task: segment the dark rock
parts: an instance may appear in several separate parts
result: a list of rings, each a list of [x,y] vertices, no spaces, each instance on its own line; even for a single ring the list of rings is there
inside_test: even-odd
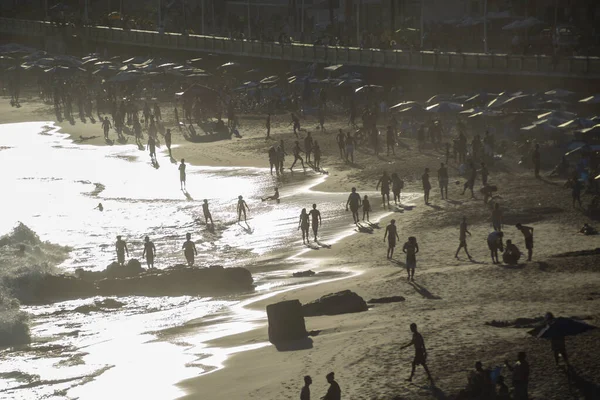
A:
[[[109,309],[115,309],[120,308],[126,304],[113,299],[108,298],[103,300],[97,300],[92,304],[88,304],[80,306],[74,309],[74,312],[84,313],[97,312],[103,312]]]
[[[375,298],[368,301],[368,303],[375,304],[384,304],[389,303],[400,302],[405,301],[405,298],[401,296],[390,296],[392,297]]]
[[[88,282],[94,282],[103,279],[107,278],[107,275],[106,270],[100,271],[87,271],[81,268],[77,268],[75,272],[75,276],[80,279],[84,280]]]
[[[135,259],[130,259],[126,265],[122,266],[115,262],[111,263],[106,269],[106,278],[119,278],[132,277],[137,276],[146,271],[141,265],[139,261]]]
[[[326,295],[317,300],[303,305],[304,316],[336,315],[341,314],[367,311],[368,307],[365,301],[355,293],[349,290],[348,290]]]
[[[306,270],[308,271],[302,271],[293,273],[293,277],[310,277],[315,275],[316,274],[315,272],[311,270]]]
[[[108,296],[115,295],[120,296],[127,295],[160,296],[197,295],[213,295],[252,290],[253,288],[253,279],[249,271],[243,268],[224,268],[220,267],[200,268],[193,268],[177,266],[170,268],[149,272],[134,277],[116,278],[109,278],[98,281],[97,285],[100,295]]]
[[[59,275],[45,274],[37,277],[27,276],[19,277],[10,284],[13,289],[13,295],[24,304],[43,304],[81,298],[91,297],[96,295],[96,288],[93,283],[67,275]]]
[[[266,308],[268,319],[268,324],[269,342],[276,343],[307,338],[308,334],[306,330],[303,313],[303,308],[301,304],[298,300],[290,300],[268,305]]]

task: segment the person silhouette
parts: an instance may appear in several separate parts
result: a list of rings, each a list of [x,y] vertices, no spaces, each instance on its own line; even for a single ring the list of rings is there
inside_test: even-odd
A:
[[[500,231],[502,230],[503,220],[503,214],[499,203],[495,203],[492,212],[492,225],[494,230],[496,231]]]
[[[156,250],[154,243],[150,241],[149,237],[147,235],[145,238],[144,248],[142,257],[146,257],[147,264],[149,269],[153,269],[154,267],[154,261]]]
[[[341,400],[341,390],[339,385],[335,380],[334,372],[329,372],[326,376],[327,381],[330,385],[326,394],[320,399],[323,400]]]
[[[387,171],[384,171],[382,176],[379,180],[376,186],[376,191],[381,185],[382,206],[385,207],[386,203],[386,196],[387,198],[387,205],[389,208],[389,201],[390,185],[392,181],[389,177]]]
[[[310,386],[312,383],[312,379],[311,377],[307,375],[308,376],[304,376],[304,385],[301,391],[300,398],[300,400],[310,400]]]
[[[365,215],[366,215],[367,221],[370,222],[369,213],[371,210],[370,202],[367,195],[364,195],[363,202],[362,201],[363,207],[363,212],[362,221],[366,220],[365,219]]]
[[[460,240],[459,246],[456,251],[455,258],[459,259],[458,258],[458,254],[461,248],[465,248],[464,249],[470,261],[472,258],[468,252],[466,238],[467,233],[470,237],[472,235],[471,234],[468,230],[467,222],[466,221],[466,217],[463,217],[463,221],[460,225],[459,242]]]
[[[352,212],[353,220],[356,225],[359,221],[358,209],[361,205],[361,200],[360,195],[356,192],[356,188],[352,186],[351,193],[348,198],[346,205],[346,211],[348,211],[349,205]]]
[[[534,229],[533,227],[525,226],[519,223],[517,225],[516,223],[516,228],[521,231],[525,239],[525,244],[526,248],[528,251],[528,258],[527,262],[532,260],[533,246],[533,235]]]
[[[122,235],[118,235],[117,240],[115,244],[117,255],[117,262],[122,266],[124,265],[125,259],[125,255],[126,253],[128,257],[129,256],[128,251],[128,249],[125,241],[121,239]]]
[[[508,361],[504,361],[506,366],[512,373],[513,393],[514,400],[525,400],[529,399],[528,393],[528,389],[530,370],[529,364],[527,360],[527,356],[525,352],[519,352],[517,356],[517,362],[512,366]]]
[[[565,336],[553,336],[551,339],[551,347],[554,357],[556,365],[558,366],[560,357],[561,355],[567,366],[570,366],[568,358],[566,349]],[[549,327],[557,321],[554,316],[551,312],[547,312],[544,317],[545,321],[547,327]]]
[[[155,160],[156,158],[156,142],[154,136],[150,135],[149,134],[147,146],[147,150],[149,150],[149,153],[152,160]]]
[[[429,197],[431,188],[431,184],[429,180],[429,168],[425,168],[425,172],[422,176],[422,181],[424,193],[424,200],[426,205],[430,204],[429,203]]]
[[[165,139],[165,144],[168,150],[169,156],[172,156],[171,149],[172,137],[171,130],[169,129],[167,129],[164,137]]]
[[[105,140],[109,140],[109,136],[108,138],[109,131],[112,127],[112,126],[107,116],[102,122],[102,126]]]
[[[410,323],[410,329],[413,334],[411,342],[401,347],[401,349],[408,348],[406,347],[414,346],[415,350],[415,356],[412,362],[412,366],[411,373],[407,381],[411,382],[414,375],[416,366],[418,365],[422,365],[431,383],[434,384],[433,380],[426,364],[427,353],[423,337],[418,331],[415,323]]]
[[[303,161],[304,161],[300,154],[304,152],[300,148],[298,141],[295,141],[295,145],[293,149],[294,160],[290,168],[291,172],[297,161],[300,160],[302,165],[302,169],[307,169],[306,168]]]
[[[416,265],[416,255],[419,251],[419,247],[417,242],[416,237],[412,236],[408,238],[408,240],[403,247],[403,251],[406,255],[406,269],[408,274],[407,281],[414,281],[414,276]]]
[[[179,166],[180,180],[180,184],[181,190],[185,190],[186,186],[186,168],[185,159],[181,159],[181,163]]]
[[[306,208],[303,208],[300,215],[298,229],[301,229],[302,231],[303,244],[310,243],[309,236],[309,215],[306,210]]]
[[[206,199],[203,200],[202,208],[205,219],[206,224],[208,225],[208,221],[210,218],[211,224],[211,225],[215,225],[214,224],[209,208],[208,200]]]
[[[101,202],[93,209],[98,209],[101,213],[104,209],[104,208]]]
[[[276,186],[275,188],[275,193],[271,196],[269,196],[265,198],[261,198],[261,201],[273,200],[277,200],[278,201],[280,196],[279,191],[279,190]]]
[[[271,115],[269,112],[266,119],[266,139],[268,139],[270,138],[271,124]]]
[[[499,264],[498,251],[504,252],[504,248],[502,240],[503,240],[503,232],[499,231],[493,231],[488,235],[487,242],[490,252],[493,264]]]
[[[187,232],[186,236],[186,240],[183,245],[182,248],[184,251],[184,255],[188,264],[191,268],[194,264],[194,258],[196,254],[197,256],[197,250],[195,244],[191,239],[191,234]]]
[[[396,244],[396,240],[399,240],[399,237],[397,233],[397,228],[395,224],[395,219],[392,219],[386,229],[384,236],[384,243],[387,237],[388,240],[387,259],[392,259],[394,250]]]
[[[441,195],[442,200],[447,199],[448,199],[448,184],[449,182],[448,171],[443,162],[441,165],[439,169],[438,170],[438,178]]]
[[[319,210],[317,210],[317,205],[313,203],[312,208],[312,210],[308,213],[311,217],[313,234],[314,234],[314,240],[316,243],[317,239],[317,235],[319,227],[322,223],[321,214]]]
[[[239,196],[238,197],[237,209],[238,217],[238,222],[240,222],[242,214],[243,214],[245,223],[246,221],[246,210],[250,211],[249,210],[249,208],[247,204],[241,195]]]

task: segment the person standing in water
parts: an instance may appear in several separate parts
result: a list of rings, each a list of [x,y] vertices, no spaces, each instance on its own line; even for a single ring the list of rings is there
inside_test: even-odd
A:
[[[362,221],[366,220],[365,219],[365,214],[368,222],[370,222],[369,213],[371,211],[370,202],[367,195],[365,195],[362,202],[363,206],[363,212]]]
[[[147,148],[149,151],[150,156],[153,161],[156,159],[156,142],[154,136],[150,135],[149,134]]]
[[[396,240],[399,240],[399,237],[397,233],[397,228],[395,224],[395,219],[392,219],[386,229],[384,236],[384,243],[387,237],[388,240],[387,259],[392,259],[393,257],[394,249],[396,244]]]
[[[154,267],[154,261],[156,250],[154,243],[150,241],[149,237],[147,235],[145,238],[144,248],[142,257],[146,257],[147,265],[149,269],[153,269]]]
[[[351,209],[354,222],[356,225],[359,221],[358,209],[361,205],[361,200],[360,195],[356,192],[356,188],[352,186],[351,193],[348,198],[346,205],[346,210],[347,212],[350,206],[350,210]]]
[[[414,345],[415,351],[415,356],[412,363],[412,368],[410,376],[406,381],[411,382],[414,375],[416,366],[418,365],[422,365],[426,372],[429,380],[433,385],[433,380],[426,364],[427,353],[423,338],[421,334],[417,331],[417,325],[411,322],[410,329],[413,334],[411,342],[400,348],[403,349]]]
[[[117,256],[117,261],[119,265],[123,266],[125,262],[125,255],[126,253],[128,257],[129,256],[128,251],[128,249],[125,241],[121,239],[122,235],[118,235],[117,240],[115,244]]]
[[[165,144],[168,150],[169,156],[172,156],[171,149],[172,137],[171,130],[169,129],[167,129],[164,137],[165,139]]]
[[[311,217],[313,234],[314,234],[314,240],[316,243],[317,239],[317,236],[318,230],[322,223],[321,214],[319,210],[317,210],[317,205],[313,203],[312,208],[312,210],[308,213]]]
[[[186,167],[185,160],[183,159],[181,159],[181,163],[179,166],[180,180],[180,184],[181,190],[185,190],[186,188]]]
[[[112,126],[107,116],[102,122],[102,127],[104,132],[104,136],[105,140],[109,140],[108,133],[109,135],[109,131],[112,127]]]
[[[472,235],[471,234],[468,230],[467,222],[466,221],[466,217],[463,217],[463,221],[460,225],[460,230],[459,239],[460,241],[459,246],[454,257],[458,259],[458,254],[461,248],[465,248],[464,249],[470,261],[472,258],[468,252],[466,240],[466,237],[467,233],[470,237]]]
[[[410,280],[414,281],[414,276],[416,265],[416,255],[419,251],[418,243],[417,242],[416,237],[410,236],[408,240],[403,247],[403,251],[406,255],[406,268],[408,276],[407,280],[410,281]]]
[[[197,250],[195,244],[191,239],[191,234],[187,232],[186,236],[186,240],[183,245],[182,248],[184,251],[184,255],[188,264],[189,267],[192,267],[194,264],[194,259],[196,254],[197,256]]]
[[[429,197],[431,188],[431,184],[429,181],[429,169],[425,167],[425,171],[422,177],[422,181],[424,193],[424,200],[426,205],[430,204],[429,203]]]
[[[300,215],[298,229],[301,229],[302,232],[303,244],[310,243],[309,236],[309,215],[306,210],[306,208],[303,208]]]
[[[389,201],[390,183],[393,183],[392,182],[388,175],[387,171],[384,171],[382,176],[379,180],[376,186],[376,190],[380,188],[379,187],[381,184],[382,206],[385,207],[386,203],[386,196],[387,198],[387,205],[389,208]]]
[[[214,224],[209,208],[209,205],[207,199],[204,199],[203,201],[202,208],[205,219],[206,224],[208,225],[208,221],[210,218],[211,224],[211,225],[215,225]]]
[[[516,223],[516,228],[521,231],[525,239],[525,244],[526,248],[528,251],[528,260],[526,261],[532,261],[533,245],[533,233],[534,229],[533,227],[525,226],[519,223],[517,225]]]
[[[239,196],[238,197],[237,209],[238,217],[238,223],[240,222],[242,214],[243,214],[245,223],[246,221],[246,210],[249,211],[249,208],[247,204],[241,195]]]

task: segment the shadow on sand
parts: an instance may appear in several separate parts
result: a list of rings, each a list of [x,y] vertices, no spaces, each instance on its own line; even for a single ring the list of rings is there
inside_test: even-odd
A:
[[[577,373],[573,368],[569,368],[566,372],[568,379],[570,388],[575,388],[579,393],[581,397],[577,397],[587,400],[600,399],[600,385],[590,381],[579,375]]]
[[[294,351],[312,349],[313,347],[313,340],[308,337],[306,338],[300,339],[274,343],[274,345],[278,351]]]
[[[181,189],[182,192],[188,201],[192,201],[194,200],[186,189]]]
[[[442,298],[436,295],[435,295],[430,292],[424,287],[413,281],[409,283],[415,290],[418,293],[422,296],[427,299],[434,300],[439,300]]]

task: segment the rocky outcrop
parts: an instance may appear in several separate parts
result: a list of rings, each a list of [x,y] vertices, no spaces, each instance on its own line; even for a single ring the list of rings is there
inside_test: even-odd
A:
[[[279,343],[292,340],[297,340],[306,338],[308,334],[306,330],[303,312],[303,308],[299,300],[290,300],[268,305],[266,308],[268,319],[268,327],[269,341],[272,343]]]
[[[121,296],[136,295],[145,296],[220,295],[254,290],[253,279],[249,271],[243,268],[224,268],[220,266],[213,266],[206,268],[191,268],[184,265],[178,265],[161,270],[144,270],[137,260],[130,260],[126,266],[111,264],[103,271],[90,271],[78,270],[75,276],[44,274],[34,278],[30,276],[18,278],[10,283],[14,296],[25,304],[36,304],[47,303],[98,296]]]
[[[343,291],[326,295],[312,302],[302,305],[304,316],[310,316],[333,315],[358,312],[367,311],[368,307],[365,301],[357,294],[349,290]]]
[[[75,312],[84,313],[86,314],[92,312],[103,312],[108,310],[117,309],[122,307],[126,304],[110,298],[105,299],[93,301],[95,302],[91,304],[86,304],[78,307],[74,309]]]
[[[404,300],[406,299],[402,296],[393,296],[389,297],[375,298],[369,300],[368,303],[371,304],[383,304],[406,301]]]
[[[306,271],[293,272],[293,277],[310,277],[315,275],[316,274],[314,271],[310,270],[306,270]]]

